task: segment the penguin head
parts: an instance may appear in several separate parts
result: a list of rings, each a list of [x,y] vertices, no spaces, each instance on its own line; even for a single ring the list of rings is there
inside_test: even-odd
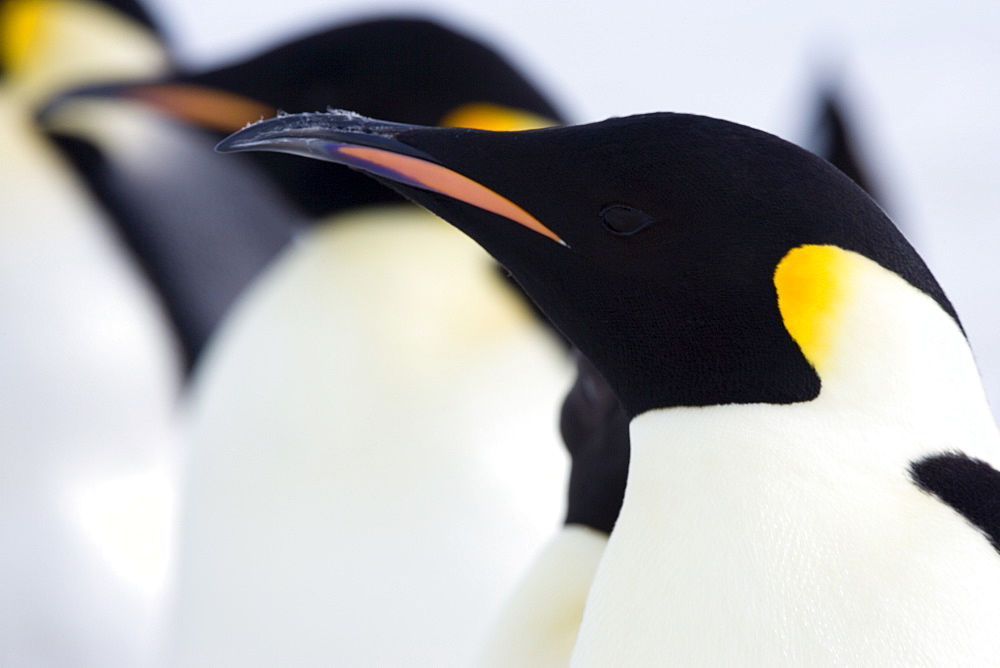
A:
[[[6,83],[15,87],[35,105],[54,93],[70,87],[101,81],[130,79],[158,74],[168,67],[168,58],[162,33],[148,12],[134,0],[0,0],[0,71]]]
[[[560,114],[517,69],[490,47],[435,22],[417,18],[385,18],[338,26],[282,45],[250,59],[212,71],[182,75],[163,82],[159,95],[168,97],[173,83],[178,93],[198,87],[212,91],[225,91],[286,112],[311,112],[334,106],[355,109],[367,115],[422,125],[456,125],[489,129],[521,129],[559,123]],[[232,118],[231,132],[258,118]]]
[[[495,132],[396,125],[341,112],[283,117],[255,125],[223,141],[222,151],[265,149],[296,153],[349,164],[372,175],[461,228],[500,261],[548,316],[607,379],[630,417],[654,408],[749,403],[791,404],[816,398],[842,295],[858,272],[847,258],[860,257],[900,277],[957,322],[954,310],[922,261],[874,202],[847,177],[816,156],[772,135],[725,121],[691,115],[664,113],[612,119],[595,124],[518,132]]]
[[[296,40],[235,64],[204,72],[180,72],[165,78],[79,90],[54,101],[43,113],[43,124],[63,132],[68,109],[97,100],[127,101],[155,111],[172,120],[212,133],[213,141],[276,112],[302,112],[349,106],[367,114],[420,125],[447,125],[499,130],[514,130],[562,123],[562,116],[526,77],[492,48],[432,21],[412,18],[384,18],[335,27]],[[395,193],[341,167],[293,160],[284,155],[260,154],[252,157],[309,218],[352,207],[401,200]]]

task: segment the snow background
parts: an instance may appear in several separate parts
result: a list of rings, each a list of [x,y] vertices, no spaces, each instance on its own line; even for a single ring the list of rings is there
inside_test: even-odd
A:
[[[719,117],[764,129],[796,142],[809,142],[819,87],[831,79],[840,86],[885,207],[919,249],[958,309],[978,358],[994,408],[1000,405],[1000,315],[1000,272],[994,263],[1000,249],[1000,159],[1000,4],[992,0],[931,1],[845,0],[836,3],[787,0],[687,2],[677,3],[622,0],[613,3],[522,0],[477,3],[460,0],[384,3],[307,0],[220,2],[197,0],[157,0],[149,2],[171,34],[181,63],[196,67],[219,65],[287,39],[340,22],[392,12],[434,17],[493,44],[530,74],[572,120],[583,122],[650,111],[682,111]]]

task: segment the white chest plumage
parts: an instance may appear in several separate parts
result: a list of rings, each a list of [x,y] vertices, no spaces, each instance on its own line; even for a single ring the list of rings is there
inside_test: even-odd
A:
[[[1000,557],[981,532],[949,506],[919,488],[910,478],[909,464],[928,455],[958,450],[996,465],[1000,448],[969,350],[957,326],[933,300],[870,261],[853,255],[856,290],[839,306],[830,348],[816,366],[824,386],[815,401],[786,405],[732,405],[654,410],[632,421],[632,461],[624,506],[590,593],[573,665],[945,665],[981,665],[996,658],[1000,649]]]
[[[0,91],[0,311],[4,320],[0,330],[0,506],[4,536],[0,557],[0,612],[1,662],[11,665],[142,663],[151,653],[158,627],[169,557],[169,467],[177,447],[172,411],[180,381],[175,352],[155,297],[98,210],[31,124],[31,111],[7,87]],[[59,643],[37,642],[40,637],[61,639]]]
[[[242,296],[207,351],[192,396],[192,448],[188,466],[172,650],[178,665],[211,663],[220,657],[251,663],[266,655],[307,666],[318,658],[339,665],[469,665],[504,595],[561,519],[566,462],[551,417],[570,370],[549,336],[504,284],[486,256],[448,225],[415,208],[389,207],[312,229]]]

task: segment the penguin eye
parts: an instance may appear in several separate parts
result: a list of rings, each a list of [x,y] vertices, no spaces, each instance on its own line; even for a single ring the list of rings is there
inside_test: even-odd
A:
[[[634,234],[645,228],[654,222],[654,218],[641,210],[628,205],[618,204],[607,205],[601,212],[600,216],[606,228],[615,235],[626,236]]]

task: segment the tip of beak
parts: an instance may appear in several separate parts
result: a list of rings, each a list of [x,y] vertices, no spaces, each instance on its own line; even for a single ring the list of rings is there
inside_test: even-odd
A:
[[[231,153],[252,148],[252,139],[248,140],[243,132],[252,127],[252,124],[228,136],[216,144],[214,150],[219,153]]]
[[[275,130],[287,129],[287,123],[281,123],[289,115],[284,112],[279,111],[275,118],[248,122],[244,127],[221,140],[215,147],[215,151],[221,153],[228,153],[252,150],[256,148],[262,148],[267,139],[269,144],[280,138],[275,137]]]
[[[216,145],[215,150],[220,153],[238,152],[270,147],[284,138],[309,136],[300,131],[314,129],[321,126],[329,131],[339,128],[349,128],[353,130],[372,120],[354,112],[343,110],[331,110],[324,112],[289,114],[279,110],[276,117],[248,123],[245,127],[225,138]]]

